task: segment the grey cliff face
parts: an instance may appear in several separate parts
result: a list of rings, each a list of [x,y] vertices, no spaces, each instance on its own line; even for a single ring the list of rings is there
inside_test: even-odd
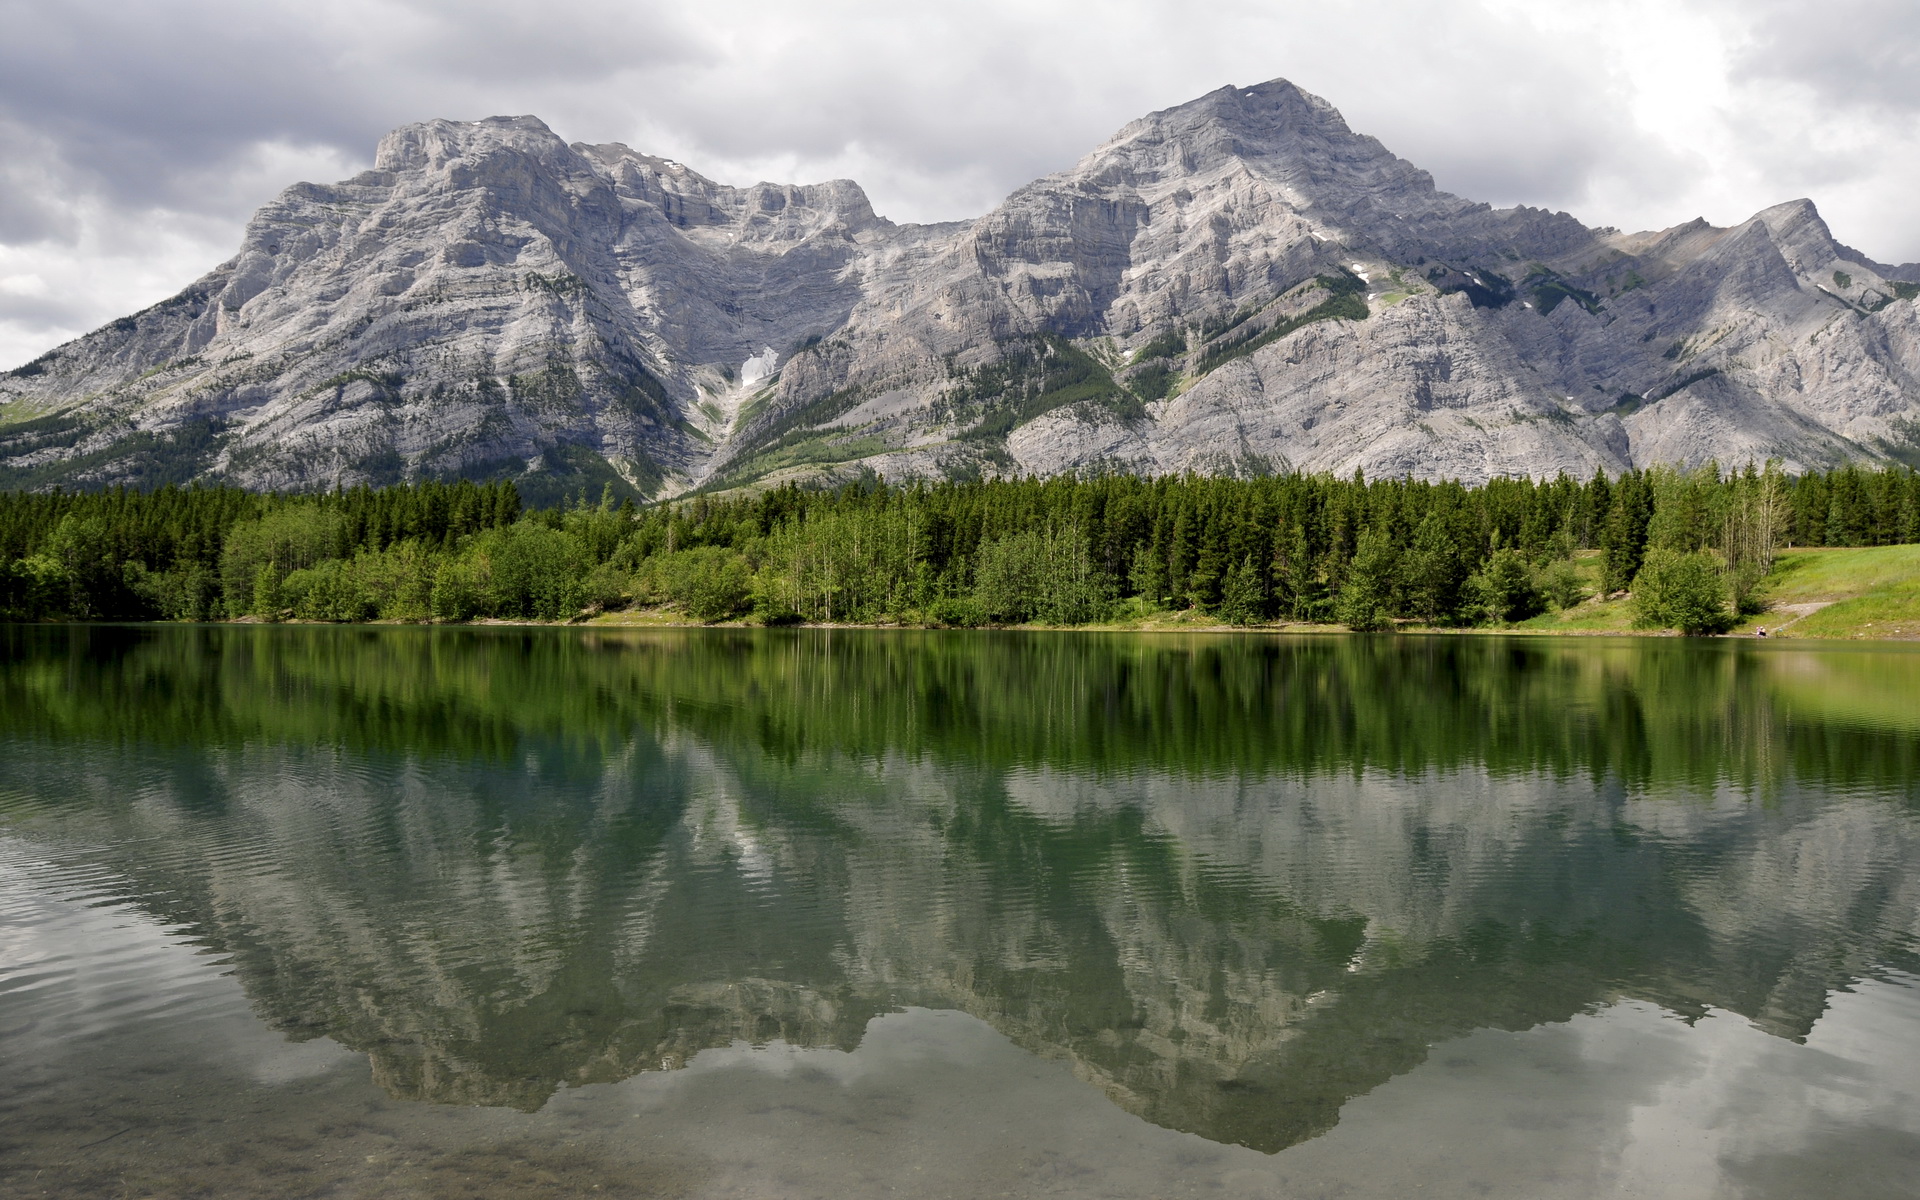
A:
[[[621,145],[567,145],[533,117],[424,122],[387,135],[372,170],[335,186],[296,185],[254,217],[238,255],[177,295],[0,377],[0,482],[12,487],[206,479],[293,489],[430,477],[513,475],[538,498],[605,482],[647,496],[876,472],[891,479],[1096,470],[1260,472],[1285,469],[1464,478],[1782,457],[1791,468],[1910,458],[1920,451],[1920,267],[1882,265],[1835,241],[1810,201],[1783,203],[1727,230],[1700,222],[1629,236],[1528,207],[1497,210],[1437,191],[1430,176],[1349,127],[1327,102],[1281,81],[1219,91],[1132,123],[1069,170],[1028,184],[978,221],[924,227],[886,222],[855,183],[730,187]]]

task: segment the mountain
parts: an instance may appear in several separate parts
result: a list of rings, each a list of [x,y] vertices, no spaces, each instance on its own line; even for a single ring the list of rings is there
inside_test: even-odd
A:
[[[237,255],[173,298],[64,345],[0,378],[0,485],[33,487],[210,478],[287,490],[428,477],[515,475],[536,498],[605,482],[648,496],[874,472],[892,479],[1095,470],[1264,472],[1289,469],[1466,478],[1782,457],[1791,468],[1920,457],[1920,265],[1885,266],[1835,241],[1810,201],[1790,201],[1729,229],[1698,222],[1631,236],[1534,208],[1495,209],[1438,191],[1429,175],[1348,126],[1332,106],[1284,81],[1218,91],[1132,123],[1069,170],[1030,183],[976,222],[901,226],[878,216],[857,184],[727,186],[621,145],[566,144],[534,117],[424,122],[387,135],[371,170],[335,186],[297,184],[253,217]]]

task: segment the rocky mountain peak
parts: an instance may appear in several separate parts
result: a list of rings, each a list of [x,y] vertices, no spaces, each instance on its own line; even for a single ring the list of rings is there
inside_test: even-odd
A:
[[[1430,175],[1349,126],[1332,105],[1285,80],[1221,89],[1130,123],[1069,170],[1030,183],[976,221],[926,226],[886,222],[855,182],[729,184],[623,144],[568,144],[534,116],[418,122],[383,138],[374,169],[335,185],[296,184],[256,215],[236,256],[175,296],[0,376],[0,484],[77,486],[211,477],[278,489],[428,477],[515,475],[533,498],[609,483],[648,496],[876,472],[891,478],[1123,469],[1143,472],[1317,470],[1467,479],[1777,456],[1798,467],[1858,458],[1920,462],[1920,267],[1886,267],[1838,242],[1809,200],[1777,205],[1730,229],[1697,221],[1651,234],[1589,229],[1566,213],[1493,208],[1439,191]]]
[[[382,138],[375,154],[375,171],[398,173],[443,169],[454,160],[479,158],[502,149],[547,156],[566,151],[567,145],[542,121],[533,115],[490,117],[480,121],[430,120],[400,127]]]
[[[1082,162],[1081,170],[1099,170],[1124,161],[1142,181],[1173,182],[1179,178],[1240,168],[1279,188],[1285,199],[1297,208],[1324,206],[1346,212],[1362,198],[1396,213],[1425,213],[1434,207],[1435,188],[1431,175],[1394,155],[1375,139],[1352,131],[1334,106],[1283,78],[1247,87],[1230,86],[1131,123]]]

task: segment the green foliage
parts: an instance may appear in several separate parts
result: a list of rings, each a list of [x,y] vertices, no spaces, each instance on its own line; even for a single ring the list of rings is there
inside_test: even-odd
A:
[[[282,573],[271,564],[263,562],[257,564],[253,572],[250,598],[246,603],[244,613],[272,620],[278,620],[287,606]]]
[[[1603,586],[1609,592],[1626,590],[1639,570],[1646,551],[1649,529],[1654,513],[1654,489],[1645,474],[1631,471],[1622,476],[1615,488],[1599,540],[1604,562]]]
[[[1646,628],[1673,628],[1690,635],[1724,632],[1734,622],[1725,602],[1726,591],[1719,558],[1710,551],[1682,552],[1661,548],[1651,551],[1633,584],[1633,599],[1637,625]]]
[[[574,616],[583,605],[581,580],[590,564],[579,538],[533,519],[480,533],[468,552],[479,566],[481,604],[488,615],[499,618],[557,620]]]
[[[696,620],[711,622],[730,619],[746,613],[753,597],[751,573],[743,556],[723,547],[708,546],[654,556],[645,561],[635,580],[637,595],[650,600],[675,604]]]
[[[57,563],[42,554],[0,563],[0,619],[27,620],[68,615],[66,609],[71,593],[69,582]]]
[[[1410,614],[1433,624],[1450,624],[1459,617],[1467,604],[1467,586],[1475,557],[1470,540],[1475,532],[1457,511],[1451,513],[1436,509],[1423,516],[1403,567]]]
[[[943,596],[935,599],[926,610],[927,619],[936,624],[956,628],[969,628],[987,624],[989,619],[988,613],[978,600],[970,596]]]
[[[1605,590],[1629,588],[1652,550],[1719,554],[1728,603],[1750,611],[1778,546],[1920,543],[1920,473],[1850,467],[1791,480],[1769,468],[1631,471],[1617,479],[1495,479],[1482,485],[1297,475],[1241,479],[1197,477],[994,480],[892,488],[872,477],[829,492],[784,487],[750,497],[702,497],[638,509],[610,486],[525,513],[513,485],[427,484],[290,497],[201,488],[0,495],[0,615],[12,620],[265,618],[328,621],[564,620],[635,603],[672,605],[695,619],[929,624],[1071,623],[1192,608],[1234,623],[1346,620],[1363,628],[1409,619],[1433,624],[1514,620],[1548,602],[1564,609],[1583,598],[1574,550],[1598,546]]]
[[[429,602],[430,611],[435,620],[450,622],[462,622],[474,619],[484,611],[484,587],[486,580],[480,563],[468,560],[444,559],[436,567]]]
[[[271,511],[256,520],[236,525],[227,535],[221,557],[221,573],[227,597],[246,597],[245,606],[232,614],[237,616],[247,612],[263,616],[273,616],[280,606],[277,602],[263,608],[263,586],[276,597],[280,582],[295,571],[303,571],[347,551],[341,514],[311,505],[293,505]]]
[[[65,481],[110,467],[113,474],[139,488],[182,484],[204,473],[223,441],[226,427],[209,418],[194,418],[166,431],[133,430],[99,448],[25,467],[0,466],[0,486],[27,490],[59,485]],[[29,451],[54,445],[71,446],[95,430],[72,418],[54,416],[42,436],[23,439],[20,425],[0,432],[0,455],[13,459]],[[27,422],[22,425],[35,426],[40,422]]]
[[[1262,575],[1249,555],[1229,568],[1223,586],[1219,615],[1230,624],[1241,626],[1257,624],[1268,618],[1270,606]]]
[[[329,559],[314,566],[292,572],[280,584],[283,601],[299,618],[310,621],[345,622],[365,622],[378,615],[378,607],[368,595],[353,562],[339,559]]]
[[[1558,559],[1549,563],[1540,570],[1536,579],[1536,586],[1540,595],[1556,610],[1566,610],[1576,606],[1586,599],[1586,592],[1579,570],[1571,560]]]
[[[1509,547],[1495,550],[1481,571],[1472,578],[1470,586],[1479,607],[1489,620],[1503,624],[1521,621],[1538,614],[1543,609],[1543,599],[1525,558],[1518,550]]]
[[[1142,401],[1153,401],[1163,399],[1171,392],[1179,376],[1165,361],[1154,361],[1128,375],[1128,388]]]
[[[1835,270],[1832,274],[1833,281],[1837,287],[1843,290],[1849,289],[1852,285],[1852,277],[1846,272],[1839,270]]]
[[[1391,627],[1389,601],[1396,561],[1392,544],[1383,530],[1369,529],[1361,535],[1351,567],[1341,591],[1337,611],[1340,621],[1356,632],[1380,631]]]
[[[1059,625],[1079,624],[1093,620],[1105,610],[1103,582],[1096,578],[1083,531],[1071,526],[1051,526],[1045,529],[1026,529],[984,542],[979,548],[975,566],[974,600],[988,620],[1000,623],[1036,622]]]

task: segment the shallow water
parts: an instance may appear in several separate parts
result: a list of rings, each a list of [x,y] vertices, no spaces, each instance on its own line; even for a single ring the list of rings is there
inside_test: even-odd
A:
[[[1903,649],[1680,641],[560,629],[0,627],[0,1194],[30,1196],[711,1196],[1020,1195],[1913,1196],[1920,1172],[1920,655]]]

